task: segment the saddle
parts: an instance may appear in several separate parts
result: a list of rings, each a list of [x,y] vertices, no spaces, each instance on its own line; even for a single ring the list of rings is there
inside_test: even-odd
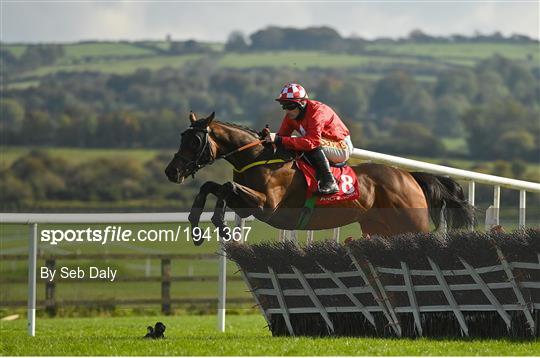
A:
[[[321,195],[318,192],[317,175],[316,171],[307,158],[300,153],[288,150],[278,145],[274,152],[270,153],[265,150],[265,157],[270,157],[273,159],[281,159],[284,161],[294,161],[296,166],[303,174],[307,184],[306,196],[306,200],[314,200],[314,206],[321,206],[334,204],[340,202],[349,201],[358,199],[360,195],[359,190],[358,178],[354,170],[344,162],[342,163],[331,163],[331,170],[336,180],[339,190],[337,193],[329,195]]]
[[[339,189],[337,193],[329,195],[320,195],[318,192],[318,185],[317,174],[314,168],[308,162],[305,158],[300,158],[295,161],[295,165],[304,175],[307,184],[306,201],[315,196],[315,206],[321,206],[333,204],[340,202],[355,200],[359,198],[359,186],[357,176],[354,170],[349,166],[344,163],[340,163],[339,166],[331,166],[331,171],[335,179]]]

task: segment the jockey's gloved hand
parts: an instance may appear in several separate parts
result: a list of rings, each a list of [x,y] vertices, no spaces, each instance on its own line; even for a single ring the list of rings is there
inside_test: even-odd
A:
[[[273,143],[277,144],[281,143],[281,137],[279,136],[275,133],[269,133],[264,139],[266,143]]]
[[[270,133],[270,129],[268,127],[268,126],[266,127],[259,132],[259,136],[261,139],[265,139]]]

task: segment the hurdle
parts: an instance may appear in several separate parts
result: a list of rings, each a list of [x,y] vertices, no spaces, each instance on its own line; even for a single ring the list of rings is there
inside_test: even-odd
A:
[[[330,240],[301,247],[296,243],[289,241],[253,245],[227,244],[226,249],[228,255],[238,266],[273,335],[278,336],[359,336],[388,337],[483,337],[539,338],[540,317],[540,229],[528,229],[507,233],[451,232],[447,233],[405,234],[389,238],[373,237],[369,240],[354,240],[342,245]]]

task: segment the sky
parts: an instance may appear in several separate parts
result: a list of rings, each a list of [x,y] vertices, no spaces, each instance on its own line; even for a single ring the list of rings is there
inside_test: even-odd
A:
[[[395,0],[361,1],[348,0],[324,1],[219,1],[180,1],[168,0],[146,1],[137,0],[127,1],[76,1],[57,0],[51,1],[1,0],[1,41],[9,43],[18,42],[74,42],[84,40],[159,40],[170,34],[174,40],[195,39],[201,41],[224,42],[232,31],[240,31],[247,35],[269,26],[304,28],[312,26],[330,26],[346,37],[355,36],[371,39],[379,37],[406,37],[411,30],[419,29],[431,35],[448,35],[453,34],[472,35],[476,32],[488,34],[498,31],[506,36],[516,33],[539,39],[540,5],[538,0],[526,1],[468,1],[464,0],[444,1],[405,1]]]

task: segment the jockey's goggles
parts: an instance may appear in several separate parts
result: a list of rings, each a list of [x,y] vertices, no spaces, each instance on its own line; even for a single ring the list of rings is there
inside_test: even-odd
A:
[[[285,110],[293,110],[299,107],[300,106],[296,103],[292,102],[293,103],[285,103],[281,105],[282,109]]]

